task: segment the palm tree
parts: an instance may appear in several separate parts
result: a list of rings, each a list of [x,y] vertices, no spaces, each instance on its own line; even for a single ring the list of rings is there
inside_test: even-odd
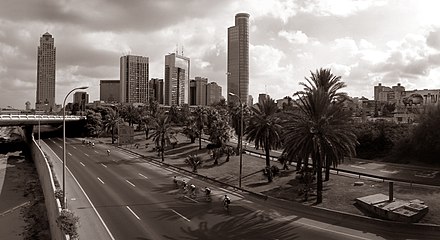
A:
[[[129,123],[129,126],[133,126],[133,124],[138,122],[140,117],[140,114],[138,110],[134,106],[130,105],[122,107],[121,111],[121,115],[125,121]]]
[[[122,120],[119,116],[118,112],[112,109],[109,109],[109,110],[105,116],[104,123],[104,131],[107,132],[111,132],[112,138],[112,144],[114,144],[115,136],[114,138],[115,130],[117,129],[119,122],[120,124]]]
[[[281,120],[278,114],[278,108],[276,104],[273,99],[267,98],[269,99],[264,99],[262,103],[257,103],[256,107],[252,108],[253,113],[249,120],[248,127],[246,128],[247,140],[254,142],[256,149],[262,148],[265,152],[266,158],[266,169],[270,169],[270,150],[277,149],[281,147],[281,131],[282,133]],[[268,181],[271,182],[272,180],[272,175],[271,171],[268,171]]]
[[[156,117],[153,123],[153,128],[155,131],[151,136],[150,134],[150,138],[152,138],[155,143],[158,150],[159,154],[161,154],[162,162],[164,161],[164,154],[165,148],[166,146],[171,144],[171,139],[175,138],[173,129],[171,128],[171,124],[170,124],[168,115],[163,112],[159,112]]]
[[[186,163],[191,167],[192,167],[194,173],[197,173],[197,169],[202,165],[202,160],[200,156],[196,155],[190,155],[185,159],[185,163]]]
[[[355,147],[357,143],[356,136],[348,124],[350,117],[350,112],[343,109],[343,102],[347,99],[345,93],[337,92],[346,85],[340,81],[340,77],[333,76],[328,69],[320,69],[316,74],[312,73],[311,79],[306,79],[310,85],[300,83],[305,87],[305,91],[297,92],[294,96],[300,97],[296,103],[298,111],[291,112],[287,113],[287,119],[284,123],[284,151],[289,158],[303,159],[304,164],[308,162],[309,157],[311,157],[313,166],[317,175],[317,203],[322,203],[322,168],[325,163],[326,168],[331,165],[335,166],[342,161],[345,156],[355,156]]]
[[[242,140],[241,137],[241,119],[242,115],[243,117],[245,116],[241,114],[241,111],[245,109],[240,106],[240,105],[234,102],[231,102],[229,106],[229,111],[231,118],[231,125],[234,130],[236,135],[237,135],[237,152],[239,152],[240,144]],[[243,128],[246,129],[245,121],[243,121]]]
[[[197,136],[199,139],[199,150],[201,150],[201,143],[203,132],[204,127],[207,120],[207,112],[205,108],[198,106],[193,113],[194,121],[195,128],[197,132]]]

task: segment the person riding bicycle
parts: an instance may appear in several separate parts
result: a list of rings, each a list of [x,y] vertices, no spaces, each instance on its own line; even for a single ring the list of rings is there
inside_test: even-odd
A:
[[[206,196],[210,196],[211,192],[211,189],[209,187],[205,187],[205,194]]]
[[[226,209],[228,209],[229,205],[231,202],[230,198],[226,195],[225,195],[223,200],[223,204]]]
[[[195,196],[195,194],[196,186],[193,184],[191,184],[190,187],[190,191],[191,195]]]
[[[108,157],[110,154],[110,150],[108,148],[107,151]]]

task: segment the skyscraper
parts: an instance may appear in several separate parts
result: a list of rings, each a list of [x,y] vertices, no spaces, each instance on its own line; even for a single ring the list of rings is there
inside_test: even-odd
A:
[[[148,103],[148,90],[149,68],[149,61],[148,57],[130,55],[120,57],[120,91],[121,103]]]
[[[151,92],[150,98],[158,102],[158,104],[164,104],[164,83],[163,79],[156,78],[152,78],[149,83],[150,83],[150,94]]]
[[[87,92],[78,91],[74,93],[73,98],[73,105],[78,104],[79,110],[84,111],[85,111],[85,107],[89,102],[89,94],[88,96]]]
[[[38,47],[37,58],[37,80],[36,103],[36,110],[43,110],[47,111],[53,109],[55,106],[55,88],[56,54],[56,49],[54,45],[54,39],[50,33],[46,32],[40,39],[40,46]]]
[[[250,15],[246,13],[238,13],[235,17],[235,26],[229,27],[228,30],[228,41],[227,64],[227,101],[238,101],[237,97],[228,95],[232,93],[240,97],[242,103],[246,105],[249,92],[249,17]]]
[[[165,84],[165,99],[164,104],[168,106],[175,105],[179,106],[184,104],[188,104],[189,98],[189,90],[190,68],[190,59],[186,57],[179,55],[175,53],[170,54],[165,56],[165,74],[164,78]]]
[[[106,103],[113,103],[120,102],[120,80],[100,80],[100,101],[104,101]]]
[[[222,98],[222,90],[221,86],[217,85],[217,83],[215,82],[211,82],[206,85],[206,105],[212,105],[212,104],[220,102],[220,101]]]

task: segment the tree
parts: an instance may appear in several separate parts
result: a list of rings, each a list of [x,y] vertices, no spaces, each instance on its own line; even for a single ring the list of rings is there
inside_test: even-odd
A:
[[[231,125],[234,130],[236,135],[237,135],[237,152],[239,152],[240,144],[242,140],[241,131],[241,118],[245,116],[244,111],[244,106],[243,108],[238,104],[235,102],[231,102],[229,106],[229,111],[231,118]],[[246,130],[246,124],[243,118],[243,133],[245,128]],[[243,116],[241,113],[243,109]]]
[[[248,126],[246,129],[246,140],[254,142],[255,147],[257,150],[261,148],[264,149],[266,157],[266,169],[270,169],[270,150],[277,149],[281,147],[281,135],[282,129],[281,124],[281,120],[278,114],[278,108],[276,104],[273,99],[268,98],[264,99],[262,103],[257,103],[252,109],[253,114],[251,116],[249,120]],[[272,180],[272,175],[271,171],[268,171],[268,181],[271,182]]]
[[[118,112],[112,109],[109,109],[108,113],[105,115],[104,124],[103,122],[105,132],[111,132],[112,142],[112,144],[114,144],[115,136],[115,131],[120,123],[122,122],[122,120],[119,116]]]
[[[102,128],[102,118],[101,114],[96,112],[92,110],[87,110],[87,115],[86,123],[85,127],[87,136],[96,136],[101,132]]]
[[[158,150],[158,153],[161,154],[162,162],[164,161],[164,154],[165,148],[166,146],[171,144],[171,139],[175,139],[175,133],[173,129],[172,130],[171,125],[169,121],[169,117],[166,113],[162,112],[159,112],[156,117],[153,123],[153,129],[156,131],[149,137],[152,138],[155,143]]]
[[[197,136],[199,139],[199,150],[201,150],[201,143],[203,132],[203,130],[207,120],[207,112],[205,108],[200,106],[196,108],[193,113],[193,118],[194,122],[192,123],[196,131]]]
[[[140,119],[140,114],[138,110],[138,109],[131,105],[126,105],[128,106],[123,106],[120,112],[121,115],[124,120],[129,123],[129,126],[133,126],[134,123],[138,123]]]
[[[185,159],[185,163],[186,163],[192,168],[194,173],[197,173],[197,169],[202,165],[202,160],[200,156],[196,155],[190,155]]]
[[[207,134],[209,134],[209,140],[212,142],[216,149],[213,150],[214,156],[214,165],[218,164],[218,159],[223,153],[223,149],[227,142],[230,138],[231,129],[228,123],[227,111],[222,109],[218,110],[211,107],[207,113]]]
[[[311,156],[314,169],[317,174],[317,203],[322,203],[322,171],[323,165],[328,166],[332,164],[335,166],[342,161],[345,156],[355,156],[355,147],[357,143],[356,136],[349,124],[350,112],[343,109],[343,102],[347,99],[345,93],[337,92],[346,85],[340,81],[340,77],[333,76],[329,69],[321,69],[312,74],[310,79],[305,78],[309,84],[300,83],[305,87],[304,91],[297,92],[294,96],[298,97],[298,101],[294,102],[299,111],[289,112],[288,117],[284,123],[284,151],[289,158],[295,158],[308,161]]]

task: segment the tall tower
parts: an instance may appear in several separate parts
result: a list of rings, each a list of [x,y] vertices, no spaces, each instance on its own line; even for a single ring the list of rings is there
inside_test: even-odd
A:
[[[164,97],[165,99],[164,104],[168,106],[176,105],[180,106],[184,104],[188,104],[189,98],[189,92],[190,70],[190,59],[186,57],[179,55],[175,53],[170,54],[165,56],[165,69],[164,80],[165,84],[164,91]]]
[[[240,97],[242,103],[246,105],[249,92],[249,17],[250,15],[246,13],[238,13],[235,17],[235,26],[229,27],[228,30],[228,41],[227,64],[227,101],[238,101],[237,97],[228,95],[232,93]]]
[[[148,93],[149,66],[149,59],[148,57],[129,55],[120,57],[120,93],[121,103],[147,103],[149,98]]]
[[[40,110],[49,111],[55,107],[55,83],[56,61],[56,49],[54,46],[54,39],[50,33],[46,32],[40,39],[40,46],[38,47],[37,58],[37,80],[36,103],[36,110]]]

